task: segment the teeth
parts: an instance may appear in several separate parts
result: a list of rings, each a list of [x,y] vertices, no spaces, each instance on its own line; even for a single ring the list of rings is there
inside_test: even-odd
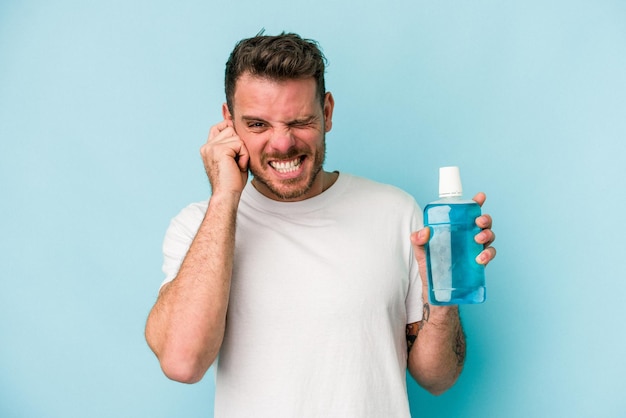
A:
[[[301,162],[299,158],[291,161],[285,162],[272,161],[270,164],[275,170],[281,173],[286,173],[294,171],[298,168]]]

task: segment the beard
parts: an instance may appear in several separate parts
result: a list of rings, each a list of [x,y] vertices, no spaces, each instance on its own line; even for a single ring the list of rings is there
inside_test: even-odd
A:
[[[254,178],[253,181],[265,187],[279,200],[285,200],[285,201],[297,199],[305,195],[310,191],[321,172],[325,161],[326,152],[325,139],[325,134],[322,143],[322,144],[316,148],[313,154],[307,152],[305,155],[307,159],[313,158],[313,163],[311,169],[303,174],[305,176],[292,179],[282,180],[273,180],[263,174],[262,170],[258,170],[251,165],[249,168]],[[278,159],[290,159],[302,154],[298,150],[294,149],[284,155],[272,155],[271,158]],[[264,161],[271,157],[267,155],[264,159],[263,167],[269,165]]]

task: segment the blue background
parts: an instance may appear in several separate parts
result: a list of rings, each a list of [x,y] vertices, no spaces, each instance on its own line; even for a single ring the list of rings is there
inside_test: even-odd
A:
[[[443,165],[460,165],[466,196],[481,190],[489,195],[484,211],[493,214],[499,256],[487,269],[488,303],[461,309],[468,336],[467,366],[456,386],[441,397],[432,397],[410,381],[409,392],[414,416],[464,417],[624,417],[624,317],[626,313],[624,261],[626,152],[626,3],[622,1],[386,1],[286,0],[214,2],[204,1],[2,1],[0,11],[0,417],[211,417],[213,374],[192,386],[167,381],[143,339],[144,322],[162,281],[160,246],[169,220],[186,204],[208,198],[209,189],[198,152],[212,124],[220,120],[224,63],[235,42],[264,28],[271,35],[286,29],[319,40],[329,60],[327,86],[337,99],[333,131],[329,134],[327,168],[362,175],[403,187],[423,205],[437,197],[437,169]]]

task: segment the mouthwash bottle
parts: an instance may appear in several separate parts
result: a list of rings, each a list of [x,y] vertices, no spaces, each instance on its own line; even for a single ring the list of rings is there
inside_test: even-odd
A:
[[[475,242],[474,237],[481,229],[475,225],[475,219],[481,215],[481,208],[475,201],[462,199],[462,186],[458,167],[441,167],[439,174],[439,199],[427,205],[424,210],[424,223],[431,229],[431,237],[425,248],[426,254],[430,304],[437,305],[474,304],[484,302],[486,297],[484,265],[478,264],[475,259],[483,249],[483,245]]]

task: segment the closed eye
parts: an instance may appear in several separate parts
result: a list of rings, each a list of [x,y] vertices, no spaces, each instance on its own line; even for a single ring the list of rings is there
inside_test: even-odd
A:
[[[316,120],[314,117],[304,119],[300,120],[296,120],[290,123],[289,124],[290,127],[301,128],[309,127],[310,126],[314,125]]]
[[[288,126],[298,128],[310,126],[312,124],[309,122],[295,122],[291,124]]]

